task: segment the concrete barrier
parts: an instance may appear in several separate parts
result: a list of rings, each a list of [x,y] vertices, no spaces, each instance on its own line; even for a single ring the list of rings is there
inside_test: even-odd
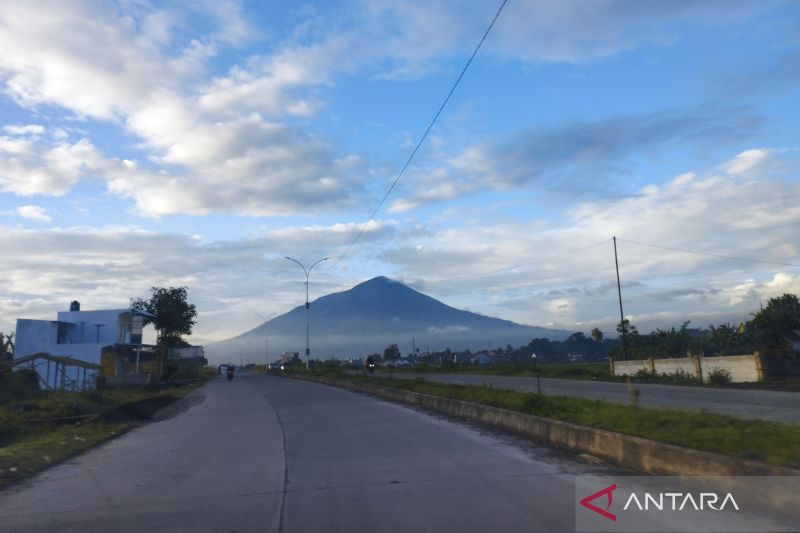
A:
[[[721,370],[726,371],[730,374],[732,382],[752,382],[763,381],[764,375],[761,358],[758,353],[750,355],[729,356],[711,357],[700,357],[699,359],[703,380],[708,382],[708,376],[715,370]]]
[[[708,383],[708,376],[715,370],[723,370],[728,372],[732,382],[752,382],[763,381],[764,375],[760,354],[756,354],[729,356],[703,357],[692,356],[681,358],[672,358],[619,361],[613,361],[612,370],[613,375],[633,375],[642,369],[659,374],[671,374],[682,372]]]
[[[495,407],[365,383],[359,383],[330,378],[295,375],[291,377],[339,387],[376,396],[390,401],[418,406],[441,413],[524,435],[555,447],[595,456],[632,470],[654,475],[681,476],[800,476],[800,470],[777,466],[673,445],[620,433],[598,429]],[[796,503],[800,508],[800,494]]]

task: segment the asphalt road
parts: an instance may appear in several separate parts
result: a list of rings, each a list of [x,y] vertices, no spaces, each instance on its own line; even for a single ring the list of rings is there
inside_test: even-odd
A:
[[[639,402],[640,406],[665,407],[687,410],[713,412],[747,418],[756,418],[781,422],[800,423],[800,393],[773,391],[732,389],[652,384],[633,384],[640,391]],[[541,378],[541,390],[543,394],[570,396],[593,399],[598,399],[621,404],[630,404],[631,398],[626,384],[614,382]],[[481,385],[535,392],[537,388],[537,378],[459,374],[415,374],[395,372],[394,377],[410,379],[421,378],[449,383]],[[385,371],[380,375],[389,376]]]
[[[0,493],[0,531],[89,531],[348,532],[573,532],[575,513],[573,475],[619,475],[624,472],[585,459],[358,394],[317,384],[261,375],[240,375],[231,383],[219,377],[190,395],[165,419],[141,427]]]

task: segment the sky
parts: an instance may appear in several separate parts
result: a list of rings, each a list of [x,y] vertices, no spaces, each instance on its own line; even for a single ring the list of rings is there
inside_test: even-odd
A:
[[[0,3],[0,329],[11,332],[18,317],[51,319],[77,298],[85,309],[122,308],[154,286],[185,286],[199,313],[191,341],[199,344],[228,338],[303,303],[305,275],[287,255],[307,265],[329,256],[310,273],[311,300],[383,274],[454,306],[530,325],[613,332],[619,317],[612,237],[616,235],[625,314],[642,331],[690,322],[697,327],[744,320],[770,297],[800,289],[800,3],[784,1],[509,0],[444,110],[383,206],[370,218],[425,131],[502,2],[462,0],[295,2],[32,1]]]

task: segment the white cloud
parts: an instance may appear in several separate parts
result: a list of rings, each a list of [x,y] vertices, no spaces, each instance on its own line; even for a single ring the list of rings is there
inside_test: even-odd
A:
[[[209,81],[210,62],[226,47],[243,46],[262,35],[250,22],[241,2],[194,4],[188,11],[210,17],[205,35],[187,27],[192,14],[170,7],[157,8],[148,3],[97,4],[78,0],[45,5],[39,2],[5,3],[0,8],[0,66],[5,92],[21,106],[34,110],[54,105],[77,117],[106,121],[139,138],[151,164],[136,173],[102,175],[97,161],[71,162],[65,170],[42,155],[21,160],[3,159],[0,188],[17,194],[64,193],[82,177],[75,167],[94,167],[96,175],[109,181],[109,191],[135,200],[138,211],[150,216],[226,212],[248,215],[274,215],[302,213],[312,209],[341,210],[363,195],[366,161],[289,121],[293,118],[315,116],[326,103],[318,88],[331,87],[339,76],[356,72],[382,77],[417,76],[467,52],[464,43],[484,28],[491,11],[480,1],[466,7],[461,2],[367,2],[306,18],[287,37]],[[578,60],[609,54],[656,38],[651,30],[658,19],[711,21],[714,15],[748,12],[750,6],[688,3],[671,10],[648,4],[645,8],[611,0],[588,6],[578,2],[509,4],[492,37],[496,54],[526,60]],[[450,199],[482,187],[528,179],[520,175],[505,177],[494,156],[481,179],[469,172],[478,170],[468,152],[450,162],[451,171],[464,172],[460,181],[428,187],[421,195],[400,200],[390,209],[400,213],[429,202]],[[31,186],[20,182],[21,174],[33,177]],[[103,159],[114,162],[116,154],[104,154]],[[56,177],[53,167],[66,174]]]
[[[56,195],[66,194],[81,177],[90,166],[98,160],[99,155],[89,140],[82,139],[74,143],[60,142],[47,143],[27,138],[0,136],[0,192],[11,192],[24,197],[37,194]]]
[[[739,154],[732,160],[723,166],[723,170],[730,175],[746,175],[760,169],[769,161],[773,151],[764,149],[750,149]]]
[[[25,205],[17,208],[16,211],[21,217],[43,222],[51,222],[52,218],[47,214],[47,210],[41,206],[33,205]]]
[[[795,199],[800,198],[800,184],[759,174],[755,168],[745,175],[720,173],[684,173],[663,186],[647,186],[638,194],[626,197],[582,202],[567,213],[567,220],[555,224],[535,220],[524,222],[504,221],[488,225],[483,221],[461,227],[433,230],[423,236],[408,237],[398,228],[397,245],[384,251],[381,258],[408,278],[419,280],[435,294],[462,306],[489,308],[503,317],[528,323],[570,326],[594,323],[601,317],[613,332],[616,284],[611,236],[675,248],[782,263],[800,264],[800,252],[795,244],[800,212]],[[618,242],[626,312],[640,317],[643,327],[667,327],[664,311],[680,323],[680,316],[692,316],[694,321],[743,319],[767,298],[785,292],[798,292],[798,277],[789,267],[699,255],[643,246],[622,240]],[[762,168],[771,168],[779,154],[772,152],[761,160]],[[728,168],[745,156],[740,155],[718,168]],[[597,242],[592,248],[562,255]]]
[[[687,145],[696,150],[738,139],[756,129],[762,119],[733,111],[727,112],[653,112],[639,116],[617,116],[589,122],[574,122],[547,129],[539,128],[523,131],[503,140],[469,146],[454,155],[437,154],[436,164],[417,162],[417,168],[406,181],[405,186],[411,193],[394,201],[390,208],[391,212],[405,212],[426,205],[450,200],[479,192],[514,190],[530,187],[540,191],[567,190],[571,196],[587,195],[598,189],[598,183],[628,172],[633,161],[645,157],[657,158],[676,145]],[[770,151],[751,150],[725,166],[730,174],[740,174],[765,164]]]
[[[469,327],[461,325],[450,325],[443,327],[429,327],[425,330],[429,333],[438,334],[448,334],[466,332],[472,330]]]
[[[0,332],[13,331],[16,317],[50,318],[74,299],[80,299],[86,308],[113,308],[127,305],[129,298],[146,295],[152,286],[189,286],[190,301],[196,304],[199,312],[195,338],[220,340],[242,332],[244,324],[254,323],[252,313],[286,312],[302,302],[304,277],[297,266],[283,258],[286,254],[307,262],[327,252],[335,259],[362,227],[356,223],[268,229],[249,239],[222,241],[205,244],[190,236],[157,233],[133,227],[76,227],[35,230],[11,226],[0,226],[0,248],[8,252],[3,262],[3,283],[0,287]],[[361,279],[338,279],[324,267],[315,271],[312,298],[350,287]],[[366,226],[362,240],[366,243],[384,243],[390,240],[394,230],[390,224],[374,222]]]
[[[215,43],[240,44],[255,35],[237,3],[200,6],[213,12],[220,27],[203,41],[195,39],[182,48],[175,40],[180,17],[176,13],[133,4],[121,6],[116,10],[105,4],[99,10],[84,2],[61,3],[44,10],[33,2],[0,7],[0,71],[5,73],[5,91],[23,107],[57,105],[75,114],[117,123],[143,140],[143,147],[150,151],[152,164],[123,172],[113,157],[101,156],[87,139],[71,145],[65,140],[53,147],[7,138],[0,140],[0,188],[19,194],[65,194],[80,178],[94,176],[107,180],[111,192],[132,198],[141,213],[150,216],[184,213],[230,212],[249,215],[274,215],[300,212],[310,209],[342,209],[359,193],[364,173],[360,158],[332,150],[324,140],[268,117],[289,114],[309,115],[317,104],[290,94],[291,88],[318,83],[316,66],[321,60],[312,48],[283,51],[262,63],[267,66],[255,73],[234,67],[229,78],[205,84],[200,66],[217,52]],[[11,157],[14,151],[25,157]]]
[[[43,134],[45,130],[44,126],[33,124],[29,125],[7,125],[2,128],[7,133],[11,135],[30,135],[34,136]]]
[[[689,24],[702,26],[739,21],[761,8],[750,2],[692,1],[670,4],[655,2],[644,3],[626,0],[604,0],[587,3],[581,0],[550,2],[546,0],[529,0],[509,4],[498,23],[497,32],[489,47],[497,53],[530,61],[579,62],[605,57],[644,45],[668,46],[681,37],[678,25]]]

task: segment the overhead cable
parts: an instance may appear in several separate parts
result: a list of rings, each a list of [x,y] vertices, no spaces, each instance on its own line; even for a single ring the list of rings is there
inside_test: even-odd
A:
[[[331,266],[335,266],[350,250],[363,234],[367,226],[375,217],[409,166],[450,99],[490,32],[505,6],[508,0],[503,1],[485,32],[437,111],[433,117],[424,133],[407,159],[385,194],[372,212],[368,220],[362,224],[360,230],[344,251],[334,262]]]
[[[700,251],[683,249],[674,247],[660,245],[625,239],[617,236],[617,240],[633,244],[655,248],[686,253],[732,260],[767,264],[800,268],[800,264],[796,264],[751,258],[732,256]]]

